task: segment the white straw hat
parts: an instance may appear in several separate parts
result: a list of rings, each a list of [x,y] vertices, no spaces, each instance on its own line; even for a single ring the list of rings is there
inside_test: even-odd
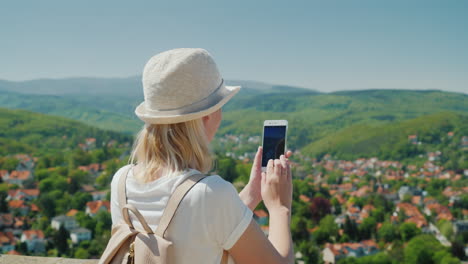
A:
[[[144,101],[135,110],[136,115],[147,124],[166,124],[183,122],[200,118],[214,112],[220,108],[240,90],[240,86],[226,86],[220,74],[214,61],[209,53],[203,49],[182,48],[166,51],[156,55],[150,59],[144,67],[142,79],[144,92]]]

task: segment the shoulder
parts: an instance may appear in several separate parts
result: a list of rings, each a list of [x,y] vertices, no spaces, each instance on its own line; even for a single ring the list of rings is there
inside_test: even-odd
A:
[[[206,192],[209,193],[223,193],[227,191],[229,192],[236,191],[233,185],[229,182],[217,175],[206,176],[203,180],[200,181],[204,186],[206,188]]]
[[[122,177],[124,173],[127,173],[131,166],[131,164],[127,164],[116,171],[116,172],[113,176],[111,184],[111,190],[116,190],[116,188],[118,184],[120,177]]]
[[[198,196],[208,206],[212,206],[217,207],[221,205],[227,206],[232,203],[237,203],[237,199],[240,201],[237,191],[233,185],[229,182],[217,175],[212,175],[206,177],[197,184],[197,190],[195,196]]]

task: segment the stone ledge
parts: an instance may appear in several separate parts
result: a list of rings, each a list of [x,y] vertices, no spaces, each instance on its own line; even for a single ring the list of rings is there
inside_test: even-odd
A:
[[[0,255],[0,264],[97,264],[99,260],[79,259],[56,258],[44,257],[21,256],[10,255]]]

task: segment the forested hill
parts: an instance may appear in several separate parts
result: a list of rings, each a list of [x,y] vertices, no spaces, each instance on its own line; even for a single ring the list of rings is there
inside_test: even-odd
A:
[[[60,117],[42,114],[21,110],[13,110],[0,108],[0,156],[9,155],[19,153],[26,153],[36,155],[54,154],[77,148],[79,144],[86,144],[86,139],[90,139],[88,143],[97,146],[101,146],[113,141],[116,144],[130,144],[132,140],[131,136],[112,131],[99,129],[76,121]]]
[[[435,114],[423,116],[413,119],[377,126],[365,124],[357,124],[330,134],[308,145],[303,149],[304,153],[314,156],[321,156],[327,153],[337,156],[343,159],[347,159],[351,160],[363,157],[371,157],[376,156],[383,159],[400,160],[413,157],[430,152],[441,151],[444,155],[445,159],[455,162],[463,156],[462,143],[462,138],[468,135],[468,115],[457,114],[452,112],[443,112]],[[412,145],[408,136],[416,136]]]
[[[446,92],[435,90],[375,90],[345,91],[330,93],[322,93],[310,89],[248,81],[226,81],[231,85],[240,85],[244,88],[223,109],[224,117],[218,134],[219,138],[226,134],[261,135],[263,120],[270,119],[285,119],[289,120],[288,144],[291,149],[301,149],[309,145],[306,149],[315,154],[330,149],[321,147],[319,151],[310,149],[324,145],[321,140],[337,133],[348,133],[363,127],[375,127],[399,122],[437,113],[448,112],[463,115],[468,115],[468,94]],[[134,116],[134,108],[142,101],[141,84],[137,77],[118,79],[80,78],[56,80],[39,80],[24,82],[16,82],[0,81],[0,105],[7,108],[27,110],[66,117],[108,130],[120,131],[130,135],[136,132],[143,123]]]

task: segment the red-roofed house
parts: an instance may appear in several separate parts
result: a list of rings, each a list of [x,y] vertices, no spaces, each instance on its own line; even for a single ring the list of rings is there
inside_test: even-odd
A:
[[[7,200],[19,200],[30,201],[34,199],[37,199],[40,193],[39,189],[18,189],[14,190],[9,190],[8,193]]]
[[[21,215],[27,215],[29,211],[29,206],[25,205],[24,201],[22,200],[13,200],[8,202],[8,207],[9,205],[10,210],[18,210]]]
[[[412,144],[416,144],[418,143],[417,139],[418,141],[417,135],[409,135],[408,137],[408,141]]]
[[[25,242],[27,246],[28,251],[36,253],[41,253],[45,252],[45,244],[44,235],[42,231],[40,230],[25,230],[27,231],[23,231],[21,238],[21,242]]]
[[[91,201],[86,203],[86,214],[87,214],[93,217],[94,216],[100,211],[103,210],[110,212],[110,202],[108,201]]]
[[[15,170],[11,172],[8,177],[5,177],[4,181],[10,184],[16,184],[22,186],[24,181],[31,179],[32,179],[32,175],[30,171],[19,171]]]
[[[0,253],[3,253],[8,252],[15,249],[16,242],[17,240],[14,236],[12,232],[0,232]]]
[[[301,194],[299,197],[300,200],[306,203],[309,203],[310,202],[310,198],[305,195]]]
[[[14,218],[12,214],[10,213],[2,213],[4,214],[0,214],[0,228],[5,229],[6,227],[10,227],[13,226],[14,222]]]
[[[405,219],[405,222],[410,222],[414,223],[420,228],[424,226],[427,226],[427,222],[425,218],[418,209],[417,207],[411,204],[407,203],[400,203],[396,205],[396,213],[400,215],[402,211],[407,217],[407,219]]]
[[[9,176],[9,172],[6,170],[0,170],[0,177],[4,182]]]
[[[66,213],[66,216],[73,217],[79,212],[79,211],[75,209],[72,209]]]
[[[434,203],[426,205],[424,211],[427,215],[431,215],[433,211],[434,211],[437,217],[437,221],[444,219],[445,220],[451,221],[454,219],[452,214],[451,213],[449,208],[438,203]]]
[[[377,245],[374,241],[370,240],[366,240],[359,243],[351,243],[333,244],[327,243],[324,248],[322,252],[324,264],[335,264],[340,259],[347,257],[359,257],[371,255],[377,253],[378,249]]]

